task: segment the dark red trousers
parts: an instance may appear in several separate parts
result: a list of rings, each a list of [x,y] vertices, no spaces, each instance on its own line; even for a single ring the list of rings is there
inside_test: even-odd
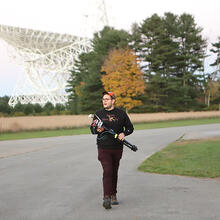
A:
[[[115,195],[117,192],[118,171],[120,161],[123,151],[122,149],[106,149],[98,148],[98,160],[100,161],[103,168],[103,191],[104,197],[107,196]]]

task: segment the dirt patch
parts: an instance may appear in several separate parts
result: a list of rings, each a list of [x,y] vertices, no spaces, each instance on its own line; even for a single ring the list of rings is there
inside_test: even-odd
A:
[[[8,118],[0,117],[0,132],[5,132],[10,131],[12,132],[26,130],[34,130],[51,129],[64,128],[81,127],[85,127],[90,125],[91,121],[88,117],[88,115],[64,115],[60,116],[39,116],[17,117],[6,117]],[[169,120],[188,119],[204,118],[215,117],[220,117],[220,111],[211,111],[207,112],[188,112],[166,113],[157,113],[135,114],[129,114],[130,119],[134,123],[146,122],[161,121]]]

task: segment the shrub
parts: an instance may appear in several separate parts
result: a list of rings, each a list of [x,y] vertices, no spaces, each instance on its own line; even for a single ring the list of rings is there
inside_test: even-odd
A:
[[[14,112],[13,116],[17,117],[24,116],[25,116],[25,113],[23,112]]]

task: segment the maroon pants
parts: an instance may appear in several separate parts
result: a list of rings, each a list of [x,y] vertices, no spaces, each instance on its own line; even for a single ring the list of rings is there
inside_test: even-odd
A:
[[[103,168],[103,191],[104,197],[107,196],[115,195],[117,192],[117,187],[118,173],[119,163],[122,156],[123,150],[121,149],[104,149],[98,148],[98,159],[101,163]]]

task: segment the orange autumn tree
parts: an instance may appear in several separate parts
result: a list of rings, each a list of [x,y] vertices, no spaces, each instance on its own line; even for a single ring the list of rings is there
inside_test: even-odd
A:
[[[127,110],[129,110],[136,106],[142,105],[142,101],[134,99],[139,95],[144,93],[145,86],[143,74],[138,63],[138,58],[135,54],[133,50],[128,48],[124,49],[116,49],[110,52],[101,69],[101,71],[107,73],[102,76],[101,80],[106,91],[113,91],[117,97],[117,106],[123,107]]]

